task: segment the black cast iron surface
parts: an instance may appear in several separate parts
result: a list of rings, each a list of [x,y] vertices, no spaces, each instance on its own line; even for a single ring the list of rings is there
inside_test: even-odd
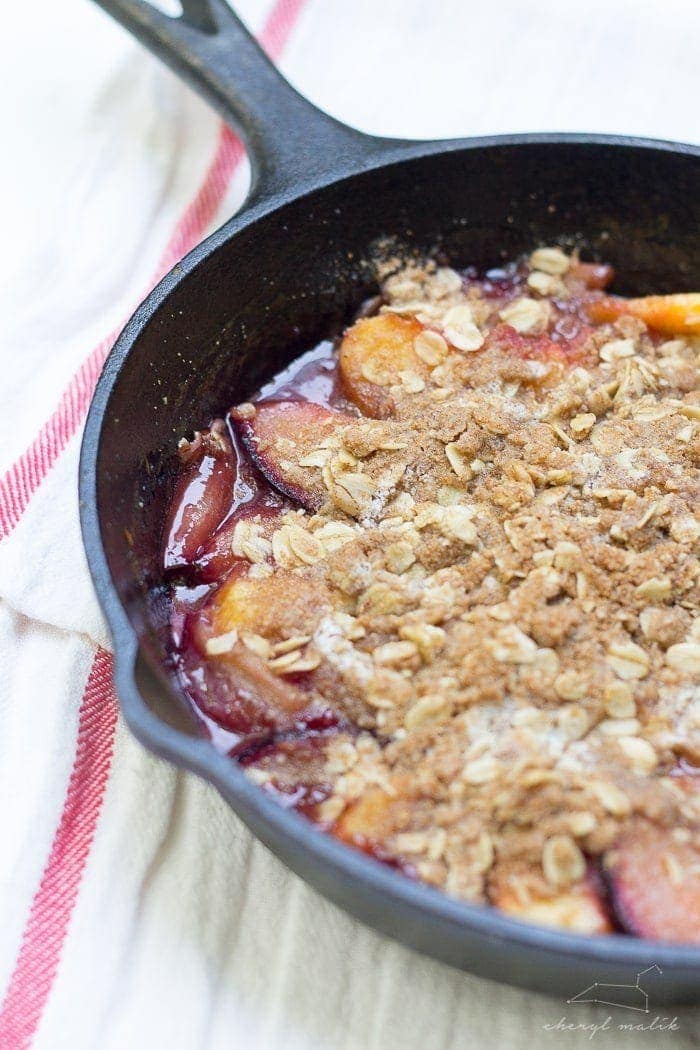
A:
[[[366,137],[316,110],[283,81],[222,0],[186,0],[182,19],[167,18],[142,0],[97,0],[208,98],[243,135],[252,156],[253,184],[245,209],[178,264],[136,311],[114,347],[97,387],[83,439],[80,473],[81,520],[91,574],[114,639],[116,688],[125,718],[135,735],[154,752],[209,779],[259,838],[306,881],[363,921],[406,944],[465,970],[567,998],[594,982],[634,983],[636,972],[656,963],[664,972],[653,979],[652,1004],[700,1000],[700,948],[654,943],[616,935],[590,938],[523,924],[491,909],[467,905],[411,881],[325,835],[303,818],[282,809],[199,734],[169,671],[166,604],[158,570],[161,533],[177,440],[251,394],[295,355],[338,329],[373,286],[372,256],[378,239],[392,235],[409,249],[445,251],[453,265],[494,265],[542,243],[564,242],[615,264],[622,277],[615,290],[625,294],[700,288],[700,150],[686,145],[590,135],[527,135],[417,144]]]

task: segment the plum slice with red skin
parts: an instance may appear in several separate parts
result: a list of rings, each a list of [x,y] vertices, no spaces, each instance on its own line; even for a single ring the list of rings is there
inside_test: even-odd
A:
[[[243,689],[263,700],[274,708],[276,728],[287,727],[296,724],[300,713],[309,707],[310,700],[307,693],[271,672],[262,659],[244,644],[239,641],[234,647],[228,658],[227,662],[235,673],[239,691]]]
[[[326,493],[320,466],[301,466],[299,461],[314,452],[338,429],[356,421],[354,416],[310,402],[283,400],[275,400],[232,410],[231,418],[246,449],[256,467],[276,489],[310,511],[318,511],[325,501]]]
[[[233,540],[236,527],[239,522],[255,519],[261,526],[264,536],[272,532],[285,511],[292,507],[282,496],[270,491],[264,502],[257,500],[240,508],[219,526],[210,540],[193,563],[202,582],[214,582],[230,574],[245,575],[251,566],[249,561],[236,555],[233,549]]]
[[[309,695],[271,672],[262,659],[242,642],[237,642],[227,655],[226,663],[235,675],[237,692],[247,695],[265,706],[274,710],[274,723],[277,728],[294,725],[300,712],[309,706]]]
[[[623,929],[636,936],[679,943],[700,943],[700,851],[689,842],[677,841],[669,829],[657,826],[641,817],[632,821],[604,857],[602,866],[615,916]]]
[[[312,722],[318,714],[319,705],[311,694],[302,687],[274,674],[260,656],[240,641],[233,645],[224,658],[208,659],[204,665],[197,647],[189,649],[182,658],[181,673],[189,695],[200,710],[216,724],[239,737],[235,753],[273,739],[275,734],[293,732],[308,721]]]
[[[256,735],[267,730],[286,732],[293,730],[300,722],[311,723],[327,705],[314,696],[312,673],[278,673],[268,664],[264,647],[261,656],[255,645],[270,639],[281,640],[305,637],[312,632],[316,621],[328,607],[328,599],[318,585],[281,568],[274,575],[258,578],[233,571],[223,584],[193,616],[189,626],[189,639],[198,656],[196,663],[201,667],[201,656],[207,661],[195,680],[197,705],[211,718],[225,728],[242,735]]]
[[[236,473],[233,449],[223,420],[215,420],[209,429],[196,433],[192,442],[183,442],[179,451],[182,471],[177,481],[164,531],[163,565],[166,570],[177,570],[190,566],[231,508]]]

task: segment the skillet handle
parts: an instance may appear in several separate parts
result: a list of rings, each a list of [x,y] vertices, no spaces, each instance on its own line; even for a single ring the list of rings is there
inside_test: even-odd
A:
[[[182,16],[167,16],[146,0],[95,0],[98,4],[201,94],[202,94],[243,137],[251,157],[251,199],[291,196],[304,187],[322,181],[325,175],[351,173],[371,164],[390,142],[395,147],[398,142],[371,137],[341,123],[309,103],[283,78],[225,0],[182,0]]]

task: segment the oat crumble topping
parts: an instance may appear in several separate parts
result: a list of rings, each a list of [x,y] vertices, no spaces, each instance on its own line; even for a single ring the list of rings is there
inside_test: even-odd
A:
[[[498,295],[445,266],[409,264],[384,280],[380,312],[354,322],[337,352],[346,402],[337,408],[283,399],[244,404],[232,415],[256,465],[284,496],[276,509],[239,516],[229,538],[236,565],[198,614],[194,637],[207,662],[251,685],[261,664],[284,733],[301,710],[333,710],[338,724],[299,758],[291,747],[248,766],[256,781],[324,785],[311,815],[334,835],[398,861],[417,877],[461,899],[492,903],[522,918],[600,934],[618,923],[635,933],[663,936],[626,898],[634,895],[637,855],[686,887],[678,905],[687,917],[664,914],[665,935],[678,940],[700,920],[700,796],[691,769],[700,765],[700,399],[697,328],[680,335],[649,324],[588,284],[586,266],[556,247],[541,247],[520,267],[518,280]],[[612,910],[598,872],[607,878]]]

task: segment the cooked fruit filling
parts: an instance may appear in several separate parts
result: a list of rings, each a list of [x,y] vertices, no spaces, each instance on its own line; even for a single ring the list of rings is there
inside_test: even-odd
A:
[[[180,446],[181,467],[165,532],[164,568],[171,582],[174,655],[180,680],[212,739],[283,805],[297,808],[333,835],[458,898],[492,904],[519,919],[595,934],[619,929],[643,937],[700,942],[700,383],[700,294],[624,299],[608,293],[613,270],[545,246],[525,260],[483,275],[429,263],[402,265],[382,281],[381,294],[337,340],[307,354],[270,385]]]

